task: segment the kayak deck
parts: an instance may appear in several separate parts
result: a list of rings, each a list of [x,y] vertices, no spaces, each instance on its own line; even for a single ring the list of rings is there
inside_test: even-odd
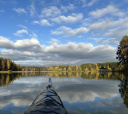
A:
[[[60,98],[55,91],[53,87],[51,82],[51,78],[49,78],[49,83],[47,87],[46,85],[46,89],[41,93],[40,93],[30,106],[26,111],[25,114],[67,114],[67,112]]]

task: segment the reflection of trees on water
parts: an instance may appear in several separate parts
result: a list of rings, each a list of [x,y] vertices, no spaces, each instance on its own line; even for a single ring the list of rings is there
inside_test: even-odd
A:
[[[36,76],[48,76],[62,78],[69,77],[74,78],[78,78],[80,77],[84,79],[96,79],[111,80],[118,80],[118,77],[120,77],[120,78],[124,76],[119,73],[113,72],[115,73],[111,72],[108,72],[104,74],[102,74],[98,72],[23,72],[21,73],[5,74],[0,74],[0,86],[8,85],[15,80],[21,78],[21,77]]]
[[[19,78],[20,78],[20,74],[0,74],[0,86],[8,85],[13,81]]]
[[[33,72],[21,72],[23,73],[19,73],[5,74],[7,73],[0,74],[0,86],[3,86],[11,84],[13,81],[22,77],[24,77],[28,76],[26,77],[31,76],[47,76],[45,75],[49,76],[48,75],[47,73]]]
[[[119,90],[119,94],[120,92],[122,99],[123,97],[124,103],[127,107],[128,109],[128,74],[126,75],[125,73],[124,78],[120,79],[120,83],[119,88],[120,86]]]
[[[97,79],[110,80],[117,80],[119,79],[117,78],[122,76],[121,73],[115,72],[107,72],[103,74],[102,74],[99,72],[83,72],[81,76],[82,78],[87,79]]]

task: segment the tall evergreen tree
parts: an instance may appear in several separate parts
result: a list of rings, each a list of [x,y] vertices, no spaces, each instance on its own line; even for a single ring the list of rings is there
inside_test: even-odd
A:
[[[128,68],[128,36],[124,36],[120,42],[120,43],[118,47],[117,53],[117,57],[116,58],[120,61],[118,62],[124,65],[124,68]]]

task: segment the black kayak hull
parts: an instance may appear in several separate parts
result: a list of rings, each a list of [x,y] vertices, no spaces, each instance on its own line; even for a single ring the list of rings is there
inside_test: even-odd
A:
[[[51,78],[49,78],[49,84],[48,84],[43,92],[39,94],[30,106],[25,112],[24,114],[67,114],[67,112],[60,98],[56,92],[55,91],[51,82]]]

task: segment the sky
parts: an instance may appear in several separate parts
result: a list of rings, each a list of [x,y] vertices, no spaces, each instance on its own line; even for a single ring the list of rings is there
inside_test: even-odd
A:
[[[117,48],[123,36],[128,35],[128,0],[66,0],[0,0],[0,57],[8,58],[18,64],[26,66],[48,66],[61,64],[68,65],[79,65],[85,63],[117,62],[116,58],[116,54]]]

